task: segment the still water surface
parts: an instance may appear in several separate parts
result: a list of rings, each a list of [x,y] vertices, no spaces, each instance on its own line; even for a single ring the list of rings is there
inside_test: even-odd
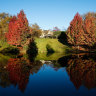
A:
[[[2,55],[0,55],[0,96],[96,96],[96,64],[95,55],[91,54],[92,55],[86,54],[87,55],[77,54],[79,55],[74,55],[66,56],[58,58],[58,60],[40,60],[30,61],[30,59],[26,58],[25,57],[20,55],[13,58],[12,56],[10,59],[10,57]]]

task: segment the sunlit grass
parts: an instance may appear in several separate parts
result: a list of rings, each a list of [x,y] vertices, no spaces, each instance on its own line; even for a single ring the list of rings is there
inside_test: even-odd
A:
[[[36,38],[35,40],[38,50],[39,53],[46,53],[47,51],[46,46],[47,44],[51,46],[52,49],[56,52],[65,53],[66,49],[71,49],[65,45],[64,45],[58,41],[58,39],[44,38]]]

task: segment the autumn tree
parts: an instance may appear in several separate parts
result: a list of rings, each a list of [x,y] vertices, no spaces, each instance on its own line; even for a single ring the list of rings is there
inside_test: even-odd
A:
[[[84,18],[84,33],[86,34],[85,37],[86,35],[85,44],[89,46],[93,46],[96,42],[96,14],[94,13],[89,13],[85,14],[86,15],[82,18]]]
[[[42,33],[42,31],[39,26],[39,25],[35,23],[35,25],[34,23],[31,27],[30,25],[30,33],[32,37],[40,37]]]
[[[67,33],[68,41],[69,43],[75,46],[80,45],[85,45],[89,47],[87,48],[93,48],[93,47],[96,43],[96,13],[90,13],[90,12],[81,17],[78,12],[74,17],[74,18],[71,22],[69,27],[66,33]],[[83,20],[82,18],[83,16]]]
[[[26,41],[29,34],[29,28],[28,21],[26,17],[26,15],[25,15],[23,10],[21,10],[19,14],[17,16],[18,20],[17,18],[17,22],[18,28],[17,28],[19,33],[20,33],[21,42],[22,46]]]
[[[15,45],[19,45],[23,46],[26,41],[27,38],[29,34],[28,19],[27,21],[26,15],[25,15],[23,10],[21,10],[19,14],[16,15],[18,16],[13,16],[9,23],[9,30],[7,34],[6,35],[7,40],[9,44]]]
[[[78,12],[74,17],[74,18],[71,22],[69,27],[66,33],[68,38],[68,42],[73,45],[75,46],[84,44],[84,40],[85,40],[84,36],[83,25],[83,20],[81,16],[80,16]]]
[[[10,21],[9,25],[9,29],[8,33],[6,33],[7,42],[10,44],[15,45],[19,45],[20,43],[19,39],[20,41],[20,34],[17,30],[18,26],[17,25],[17,17],[15,16],[14,15]]]

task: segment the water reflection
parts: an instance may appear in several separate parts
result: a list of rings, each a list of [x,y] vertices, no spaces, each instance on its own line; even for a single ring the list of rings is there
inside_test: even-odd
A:
[[[18,85],[18,87],[23,93],[25,89],[29,79],[30,71],[30,67],[26,61],[22,58],[14,58],[16,59],[10,58],[8,61],[7,66],[7,70],[9,74],[9,77],[11,84],[15,85],[14,86]]]
[[[73,83],[76,88],[79,89],[81,85],[83,85],[89,89],[94,88],[96,87],[96,62],[93,60],[91,55],[93,54],[90,55],[88,54],[84,55],[79,55],[79,58],[77,54],[77,56],[74,56],[72,57],[68,60],[66,69],[68,73],[68,74],[70,77],[70,79]]]
[[[51,67],[53,67],[56,71],[60,69],[60,68],[64,68],[65,67],[68,74],[70,78],[70,79],[76,88],[77,89],[81,88],[79,87],[83,85],[85,86],[85,87],[89,89],[94,88],[96,87],[96,59],[95,61],[96,55],[94,54],[86,54],[82,53],[84,54],[76,54],[68,56],[66,56],[59,58],[56,62],[55,60],[51,61]],[[47,64],[46,61],[45,63]]]
[[[19,56],[16,58],[11,58],[5,61],[8,61],[6,62],[5,62],[1,60],[0,63],[0,86],[5,87],[10,86],[11,84],[15,86],[18,86],[19,90],[21,90],[23,93],[28,83],[30,73],[32,74],[37,73],[40,69],[42,65],[43,64],[39,61],[29,63],[31,62],[27,59],[26,60],[23,56]]]
[[[74,85],[76,89],[79,89],[81,85],[83,85],[87,88],[89,89],[94,88],[96,87],[96,65],[95,56],[92,54],[74,54],[75,55],[66,56],[62,57],[57,60],[39,60],[31,62],[30,61],[27,57],[26,59],[23,55],[20,55],[15,58],[9,58],[5,56],[1,55],[0,56],[1,57],[0,62],[0,87],[1,85],[4,89],[5,88],[11,85],[18,86],[18,89],[22,92],[24,92],[28,84],[30,75],[38,74],[38,72],[44,67],[44,63],[45,64],[51,67],[54,71],[58,71],[58,70],[63,68],[66,69],[67,72],[70,78],[70,80]]]

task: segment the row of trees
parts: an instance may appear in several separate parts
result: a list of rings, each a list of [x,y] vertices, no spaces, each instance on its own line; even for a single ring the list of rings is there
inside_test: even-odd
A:
[[[19,14],[16,15],[18,16],[12,16],[6,13],[0,13],[0,40],[2,39],[8,42],[9,44],[17,46],[24,46],[24,44],[26,45],[30,40],[31,37],[40,37],[42,34],[43,32],[43,36],[44,35],[48,34],[49,31],[48,30],[44,30],[40,29],[39,25],[35,23],[36,24],[30,25],[29,24],[27,18],[23,10],[21,10]],[[59,36],[61,32],[59,28],[58,27],[54,27],[52,31],[50,32],[53,32],[53,35],[51,34],[53,36],[57,37]]]
[[[74,16],[74,18],[71,22],[69,27],[68,28],[66,33],[67,35],[68,44],[69,43],[75,46],[84,45],[90,46],[90,47],[95,45],[96,41],[96,34],[95,36],[96,32],[96,13],[88,13],[83,16],[79,16],[81,15],[78,13]]]
[[[40,37],[42,33],[42,31],[38,25],[36,24],[35,24],[31,26],[29,26],[28,19],[27,21],[26,15],[25,15],[23,10],[21,10],[19,14],[16,15],[18,16],[10,16],[9,14],[3,13],[0,14],[0,39],[5,38],[6,36],[8,44],[17,45],[15,46],[19,45],[23,46],[28,40],[31,41],[27,38],[36,37]],[[69,27],[68,28],[66,32],[68,43],[75,46],[84,45],[90,46],[90,47],[95,45],[96,41],[96,35],[95,37],[96,29],[96,13],[88,13],[83,16],[81,16],[78,12],[74,17],[74,18],[71,22]],[[59,35],[61,31],[60,30],[58,27],[54,27],[53,32],[54,34],[53,35],[57,37],[59,36],[60,37]],[[45,31],[45,33],[48,33],[48,31]]]

